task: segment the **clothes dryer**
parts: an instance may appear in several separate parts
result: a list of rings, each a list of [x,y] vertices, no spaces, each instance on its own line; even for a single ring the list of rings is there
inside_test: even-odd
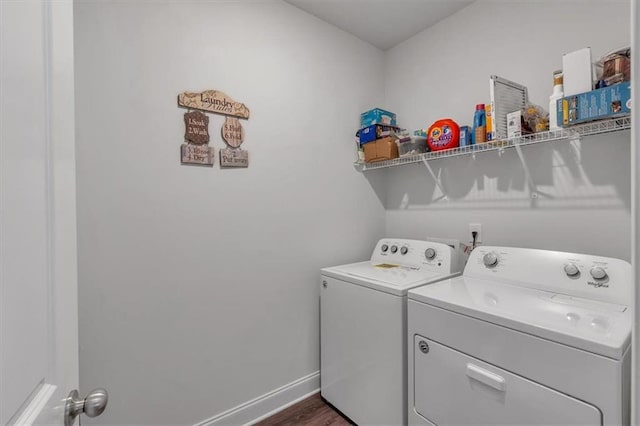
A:
[[[408,305],[409,425],[525,425],[542,424],[565,425],[628,425],[630,421],[630,380],[632,309],[632,290],[631,267],[627,262],[598,256],[506,247],[481,247],[473,251],[462,276],[410,291]]]
[[[407,336],[406,319],[407,291],[412,288],[436,282],[459,274],[457,251],[445,244],[425,241],[394,239],[383,239],[378,242],[369,261],[321,269],[321,395],[358,425],[401,425],[407,423]]]

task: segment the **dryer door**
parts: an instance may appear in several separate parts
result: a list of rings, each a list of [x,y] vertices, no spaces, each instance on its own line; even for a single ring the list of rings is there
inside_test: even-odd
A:
[[[589,426],[602,425],[601,413],[597,408],[566,395],[476,359],[415,334],[413,351],[414,373],[414,409],[421,416],[438,426],[453,425],[510,425],[555,424]]]

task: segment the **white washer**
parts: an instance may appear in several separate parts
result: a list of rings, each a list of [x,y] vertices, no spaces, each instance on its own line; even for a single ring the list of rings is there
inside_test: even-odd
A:
[[[631,266],[626,262],[610,258],[539,250],[483,246],[472,253],[462,276],[409,292],[408,310],[409,360],[409,424],[442,426],[472,424],[499,425],[535,424],[572,425],[629,425],[632,301]]]
[[[441,280],[460,274],[455,270],[457,251],[445,244],[423,241],[395,239],[383,239],[378,242],[369,261],[321,269],[321,395],[358,425],[374,424],[395,425],[406,424],[407,388],[407,364],[406,294],[409,289]]]

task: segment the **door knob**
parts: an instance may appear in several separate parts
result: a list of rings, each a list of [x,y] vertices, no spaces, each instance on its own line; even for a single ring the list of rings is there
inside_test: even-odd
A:
[[[108,394],[106,390],[101,388],[92,390],[84,399],[80,398],[77,390],[71,391],[65,404],[65,417],[64,422],[65,426],[72,426],[76,417],[81,414],[85,414],[89,417],[97,417],[103,413],[108,403]]]

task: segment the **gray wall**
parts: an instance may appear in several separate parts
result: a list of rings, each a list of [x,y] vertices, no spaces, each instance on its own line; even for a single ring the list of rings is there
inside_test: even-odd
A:
[[[629,131],[617,134],[586,138],[580,142],[560,142],[523,148],[524,157],[542,197],[532,202],[521,164],[515,152],[509,150],[501,157],[495,152],[465,157],[439,160],[430,163],[441,178],[449,198],[445,201],[424,167],[419,165],[391,169],[387,171],[386,235],[417,238],[431,236],[467,239],[469,223],[482,223],[485,244],[541,248],[588,253],[630,259],[630,154]],[[398,114],[399,124],[411,129],[425,128],[439,118],[450,117],[462,125],[471,125],[475,104],[489,102],[489,76],[495,74],[528,86],[530,100],[547,109],[552,87],[552,72],[562,68],[562,54],[587,46],[591,47],[594,58],[630,43],[629,1],[490,1],[480,0],[387,52],[386,83],[386,106]]]
[[[384,208],[367,177],[354,171],[353,136],[361,111],[382,101],[383,52],[280,1],[194,2],[76,2],[77,146],[81,389],[85,392],[96,386],[105,386],[111,394],[109,409],[95,422],[103,424],[193,424],[319,370],[318,271],[322,266],[364,259],[384,230]],[[248,170],[224,170],[180,165],[179,148],[184,136],[183,111],[175,105],[178,92],[219,88],[252,109],[243,147],[251,153]],[[224,146],[219,133],[224,117],[210,115],[211,146],[217,150]]]

